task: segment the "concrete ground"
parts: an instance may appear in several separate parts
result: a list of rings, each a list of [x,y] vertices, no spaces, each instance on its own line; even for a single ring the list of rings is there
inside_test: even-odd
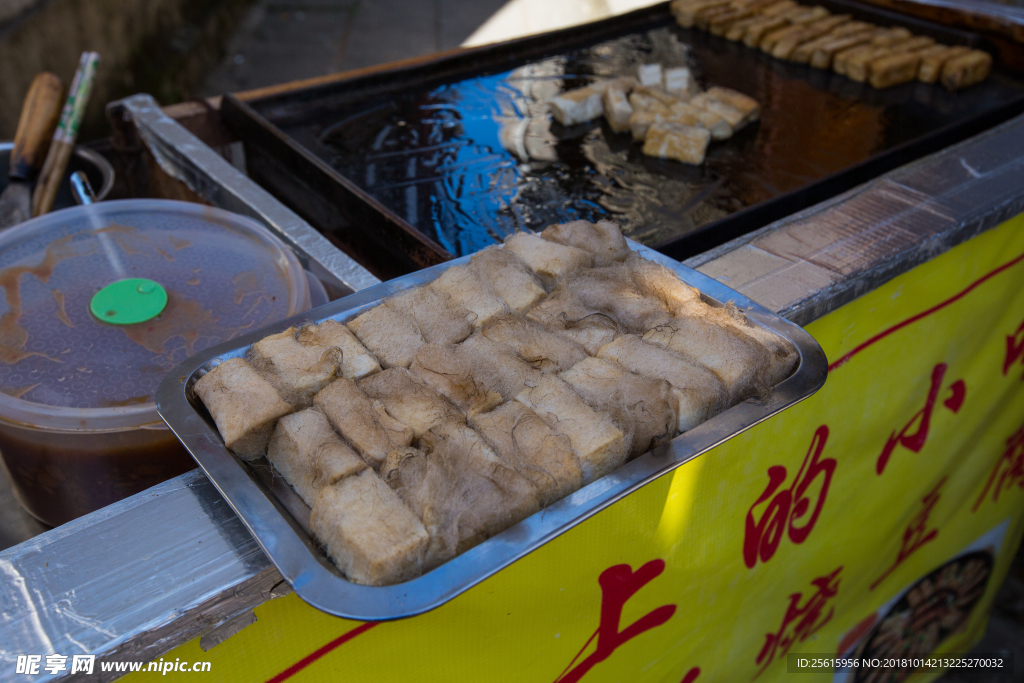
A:
[[[246,90],[453,49],[461,45],[478,45],[592,21],[651,4],[656,0],[430,0],[257,0],[228,44],[226,58],[209,73],[198,89],[203,96]],[[986,636],[974,651],[983,654],[1013,653],[1016,672],[956,671],[941,677],[940,683],[1024,683],[1024,548],[996,600]]]

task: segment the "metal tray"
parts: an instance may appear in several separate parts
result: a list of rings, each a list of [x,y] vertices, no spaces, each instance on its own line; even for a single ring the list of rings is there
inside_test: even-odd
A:
[[[800,327],[781,318],[711,278],[633,242],[630,246],[644,257],[673,269],[684,282],[697,288],[711,305],[737,304],[754,323],[769,328],[794,343],[801,357],[795,373],[775,388],[765,402],[748,401],[735,406],[668,443],[637,458],[622,467],[416,579],[390,586],[371,587],[348,582],[319,548],[308,532],[309,508],[264,459],[249,464],[227,450],[204,406],[193,394],[194,382],[222,361],[243,355],[252,343],[294,325],[331,319],[346,321],[395,293],[430,282],[449,267],[469,261],[464,257],[384,283],[204,351],[183,362],[164,379],[157,392],[158,411],[298,595],[313,606],[336,616],[361,620],[387,620],[412,616],[434,609],[658,477],[815,393],[827,379],[827,359],[817,342]]]
[[[1016,75],[998,70],[987,82],[953,94],[936,85],[910,83],[881,91],[825,71],[772,58],[755,49],[697,30],[677,27],[665,3],[582,26],[380,68],[224,99],[222,117],[245,143],[248,173],[370,270],[386,280],[479,249],[518,227],[535,230],[577,218],[617,217],[629,236],[680,261],[838,194],[894,168],[963,140],[1024,111],[1024,84]],[[543,100],[553,92],[545,83],[562,81],[567,89],[586,83],[594,76],[622,75],[650,58],[670,64],[691,59],[702,78],[755,96],[762,104],[762,119],[726,142],[713,144],[702,168],[645,157],[628,134],[614,134],[601,119],[568,128],[548,123]],[[882,25],[901,25],[944,42],[995,50],[983,37],[845,0],[811,2]]]

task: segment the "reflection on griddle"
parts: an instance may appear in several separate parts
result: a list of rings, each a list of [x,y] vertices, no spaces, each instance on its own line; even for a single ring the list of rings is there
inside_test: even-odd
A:
[[[969,115],[1020,95],[1019,89],[998,78],[955,95],[916,83],[881,91],[809,67],[781,62],[749,48],[700,32],[667,27],[608,41],[563,55],[533,62],[505,72],[457,81],[423,92],[411,92],[390,100],[350,104],[331,119],[289,131],[376,199],[455,255],[473,253],[520,229],[533,230],[579,218],[613,217],[628,236],[650,246],[660,245],[749,207],[805,186]],[[725,143],[712,143],[705,166],[699,168],[645,157],[627,134],[615,134],[601,119],[567,129],[551,121],[545,102],[558,92],[587,84],[595,78],[636,74],[637,64],[690,65],[702,84],[717,83],[752,96],[764,105],[761,121]]]

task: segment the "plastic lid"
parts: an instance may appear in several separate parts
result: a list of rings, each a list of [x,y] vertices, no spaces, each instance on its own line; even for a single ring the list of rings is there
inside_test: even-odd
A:
[[[125,429],[159,421],[153,401],[156,389],[166,373],[193,353],[307,309],[310,295],[304,272],[292,252],[265,228],[251,219],[197,204],[163,200],[129,200],[98,203],[54,212],[0,233],[0,419],[48,429],[89,430]]]

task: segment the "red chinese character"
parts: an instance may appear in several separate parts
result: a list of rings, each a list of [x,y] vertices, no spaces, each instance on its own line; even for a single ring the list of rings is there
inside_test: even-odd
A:
[[[1024,321],[1013,335],[1006,335],[1006,355],[1003,366],[1003,376],[1007,375],[1011,367],[1019,361],[1024,366]],[[1022,381],[1024,381],[1024,375],[1022,375]]]
[[[753,568],[759,556],[762,562],[766,562],[775,554],[785,531],[795,545],[804,542],[814,527],[823,507],[837,462],[831,458],[820,459],[829,435],[829,428],[823,424],[816,431],[806,455],[793,481],[789,488],[775,493],[788,477],[787,469],[782,465],[773,466],[768,469],[769,482],[765,490],[750,508],[746,517],[743,554],[747,568]],[[820,475],[822,480],[813,511],[807,518],[811,500],[806,494],[808,489]],[[760,520],[755,522],[754,508],[771,498]],[[806,522],[799,524],[805,517]]]
[[[566,670],[556,679],[556,683],[573,683],[580,680],[591,668],[609,657],[615,649],[644,632],[667,622],[676,611],[676,605],[664,605],[655,609],[620,631],[619,627],[623,606],[634,594],[664,571],[665,561],[658,559],[646,563],[635,572],[626,564],[612,566],[601,573],[598,580],[602,593],[602,599],[599,626],[570,663]],[[596,637],[597,641],[595,651],[573,667],[576,661]],[[695,679],[695,674],[687,683]],[[693,674],[692,669],[686,676]]]
[[[910,521],[903,534],[902,545],[894,564],[868,587],[873,590],[912,554],[921,547],[935,539],[938,534],[938,529],[927,530],[928,519],[940,497],[939,489],[943,486],[948,477],[944,476],[936,486],[922,499],[923,509]]]
[[[766,634],[766,641],[755,662],[761,667],[753,678],[759,677],[774,660],[776,654],[784,657],[795,642],[802,642],[822,628],[833,616],[835,608],[830,608],[827,614],[822,614],[830,599],[837,594],[840,582],[839,575],[844,567],[840,566],[830,574],[814,579],[811,583],[818,591],[809,597],[805,604],[801,605],[802,593],[794,593],[789,596],[789,602],[779,632]]]
[[[935,366],[931,378],[931,384],[924,408],[916,413],[899,433],[893,432],[890,436],[877,461],[876,468],[877,474],[882,474],[895,448],[899,445],[915,453],[919,453],[927,440],[932,415],[947,368],[946,364],[942,363]],[[954,413],[958,412],[964,401],[966,390],[963,380],[957,380],[950,385],[951,394],[943,403],[947,409]]]
[[[1006,449],[1000,458],[995,464],[986,482],[984,489],[972,508],[972,512],[977,511],[983,501],[991,489],[993,502],[997,502],[1001,492],[1009,489],[1016,485],[1024,490],[1024,425],[1006,441]]]
[[[693,683],[699,676],[702,670],[698,667],[693,667],[695,668],[690,669],[681,681],[681,683]]]

